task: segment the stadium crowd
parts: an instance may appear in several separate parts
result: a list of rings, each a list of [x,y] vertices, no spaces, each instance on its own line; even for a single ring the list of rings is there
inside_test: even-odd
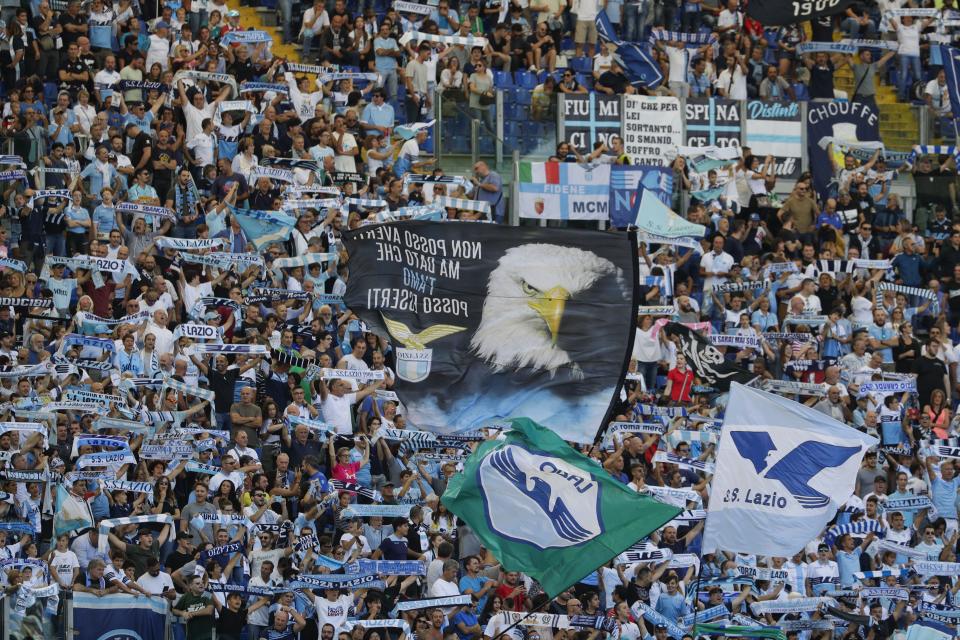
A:
[[[15,616],[32,609],[37,590],[59,586],[50,613],[61,635],[70,591],[168,600],[177,638],[372,640],[493,640],[504,632],[517,640],[686,637],[695,611],[742,625],[777,624],[798,640],[835,635],[877,640],[904,634],[921,615],[955,621],[957,576],[910,573],[913,560],[954,562],[958,548],[956,455],[952,459],[960,388],[960,228],[956,228],[956,168],[950,156],[917,159],[918,210],[909,217],[900,206],[881,156],[838,165],[832,198],[821,198],[805,175],[781,201],[767,160],[745,152],[732,171],[737,189],[704,202],[686,198],[711,180],[676,161],[676,209],[710,230],[699,247],[639,247],[646,305],[676,305],[671,318],[716,334],[742,337],[753,346],[718,346],[728,364],[744,367],[783,393],[882,439],[880,450],[866,457],[853,496],[827,531],[788,559],[699,552],[722,395],[696,374],[661,328],[666,315],[641,315],[618,421],[651,422],[652,405],[669,407],[666,433],[619,434],[583,451],[629,487],[685,508],[684,515],[577,583],[551,602],[531,578],[505,569],[443,504],[444,487],[477,441],[431,437],[406,422],[403,404],[392,397],[396,345],[370,332],[341,302],[351,272],[340,234],[365,223],[417,215],[437,197],[485,202],[494,222],[505,221],[502,178],[480,161],[469,176],[445,176],[424,151],[437,90],[468,103],[475,117],[489,118],[494,71],[555,72],[536,88],[548,109],[557,92],[635,92],[597,35],[593,18],[604,9],[629,41],[658,31],[654,52],[675,95],[784,98],[832,99],[835,67],[850,63],[861,79],[853,99],[871,100],[881,66],[891,58],[798,57],[804,26],[764,29],[731,2],[543,2],[463,4],[441,0],[427,15],[342,0],[303,7],[280,0],[284,39],[302,38],[304,61],[325,65],[320,75],[272,56],[269,43],[225,5],[214,2],[4,2],[2,64],[5,154],[0,222],[0,408],[3,420],[0,436],[0,564]],[[949,114],[949,100],[921,34],[950,39],[938,25],[885,18],[875,3],[855,2],[844,15],[812,26],[813,41],[831,41],[835,31],[897,42],[903,98],[908,71],[925,84],[931,110]],[[288,239],[272,242],[250,235],[240,222],[245,211],[284,211],[296,219]],[[399,38],[413,31],[443,36],[486,36],[487,48]],[[582,82],[563,63],[570,43],[576,56],[593,56],[591,79]],[[697,48],[663,34],[718,34],[718,44]],[[469,221],[485,214],[447,200],[440,215]],[[903,587],[906,599],[861,597],[858,588]],[[904,382],[903,393],[861,392],[861,384]],[[621,162],[617,139],[586,160]],[[417,601],[465,595],[470,604],[419,607]],[[374,586],[347,581],[357,566],[379,574]],[[553,614],[514,626],[517,611]],[[585,160],[562,142],[557,160]]]

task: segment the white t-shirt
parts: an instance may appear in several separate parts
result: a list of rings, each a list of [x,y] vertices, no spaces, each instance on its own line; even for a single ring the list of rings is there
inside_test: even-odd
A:
[[[163,593],[165,588],[171,590],[175,589],[171,576],[162,571],[155,577],[151,576],[148,572],[137,578],[137,584],[151,595],[158,595]]]
[[[681,48],[666,46],[664,48],[668,57],[669,65],[669,82],[686,82],[688,69],[690,58],[690,52],[685,48]]]
[[[206,104],[203,109],[198,109],[192,104],[188,103],[183,105],[183,109],[187,124],[186,139],[191,140],[202,132],[202,125],[203,119],[214,117],[214,108],[212,104]]]
[[[322,629],[325,624],[332,624],[335,630],[335,634],[339,632],[341,627],[346,621],[350,607],[352,606],[353,601],[351,595],[341,595],[335,602],[315,595],[314,604],[316,611],[318,629]]]
[[[331,393],[328,393],[326,399],[321,402],[321,410],[325,421],[333,426],[336,433],[342,435],[348,435],[352,434],[351,407],[356,401],[356,393],[345,393],[342,397],[338,397]]]
[[[902,24],[897,24],[898,54],[901,55],[920,56],[920,26],[915,19],[912,25],[907,26]]]
[[[147,53],[145,65],[145,69],[149,70],[154,63],[159,63],[164,71],[168,70],[169,64],[170,43],[167,38],[163,38],[155,34],[149,35],[149,47]]]
[[[733,68],[732,74],[729,68],[722,71],[718,77],[715,86],[718,90],[723,89],[726,93],[726,97],[735,100],[747,100],[747,87],[746,76],[738,65]]]
[[[341,172],[356,173],[356,160],[357,156],[345,154],[338,154],[335,158],[335,170]],[[344,133],[341,143],[341,149],[346,152],[356,149],[358,145],[355,137],[349,133]]]
[[[185,284],[183,288],[183,295],[185,307],[188,311],[193,309],[196,302],[202,297],[213,297],[213,291],[212,284],[209,282],[203,282],[196,286]]]
[[[66,552],[55,551],[50,562],[51,569],[59,576],[61,582],[68,585],[73,584],[73,568],[79,569],[80,565],[77,556],[73,551],[68,549]]]
[[[366,537],[362,535],[358,537],[358,542],[351,546],[350,554],[353,554],[353,549],[359,545],[361,555],[366,556],[372,553],[372,549],[370,547]],[[345,533],[340,540],[340,545],[345,548],[354,538],[353,534]]]

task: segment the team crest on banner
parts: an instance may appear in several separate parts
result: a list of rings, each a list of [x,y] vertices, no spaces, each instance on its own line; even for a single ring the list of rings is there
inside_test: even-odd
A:
[[[558,458],[544,456],[518,445],[508,445],[484,458],[479,467],[479,481],[483,490],[484,506],[488,523],[495,533],[506,539],[531,545],[538,549],[570,547],[593,539],[604,532],[600,519],[600,485],[592,476]],[[504,504],[516,505],[517,509],[503,509]],[[526,514],[522,519],[515,516],[518,512]]]
[[[344,235],[352,268],[343,303],[397,349],[395,390],[407,408],[407,416],[418,428],[443,433],[469,431],[518,415],[528,416],[572,441],[591,443],[617,395],[631,351],[636,311],[634,292],[636,280],[635,235],[557,229],[507,228],[490,225],[456,225],[434,222],[371,225]],[[604,318],[604,340],[596,340],[596,318]]]
[[[610,176],[610,201],[609,208],[612,227],[625,228],[634,223],[636,207],[639,206],[638,201],[644,191],[652,191],[665,206],[671,206],[673,183],[673,173],[670,167],[626,165],[612,165]]]
[[[709,552],[717,548],[773,556],[791,556],[819,533],[853,492],[859,467],[867,449],[877,444],[877,439],[856,430],[812,408],[786,398],[733,383],[726,411],[707,517],[703,550]],[[744,530],[764,530],[762,538],[742,536]]]
[[[611,559],[676,516],[680,509],[635,492],[567,443],[555,432],[526,418],[514,418],[503,438],[484,440],[464,463],[463,472],[452,477],[444,494],[444,505],[471,527],[482,543],[507,569],[523,572],[538,581],[548,595],[553,598],[583,576],[591,574]]]

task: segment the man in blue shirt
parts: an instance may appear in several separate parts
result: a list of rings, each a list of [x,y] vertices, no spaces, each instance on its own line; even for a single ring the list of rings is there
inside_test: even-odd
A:
[[[480,559],[476,556],[469,556],[464,559],[465,574],[461,577],[458,585],[461,593],[466,594],[473,595],[477,601],[476,611],[483,611],[487,600],[489,592],[496,588],[497,584],[496,581],[484,576],[479,575],[480,563]]]
[[[397,60],[401,57],[402,52],[396,40],[390,36],[391,25],[390,21],[385,20],[381,23],[378,35],[374,40],[373,47],[375,55],[375,67],[382,77],[383,81],[382,88],[386,89],[388,100],[392,101],[396,99],[398,82],[397,69],[398,64]]]
[[[377,88],[373,93],[373,101],[365,106],[361,116],[361,124],[364,130],[364,136],[374,133],[380,133],[388,137],[391,135],[395,119],[394,107],[387,102],[387,91],[383,88]]]
[[[931,499],[938,515],[948,520],[948,529],[951,519],[956,528],[957,510],[956,503],[957,491],[960,486],[960,480],[956,476],[956,471],[952,460],[945,460],[940,465],[939,474],[934,467],[934,456],[929,456],[925,459],[930,480],[931,494]]]
[[[375,559],[398,560],[419,559],[423,555],[410,549],[407,537],[409,530],[409,521],[403,517],[394,518],[393,526],[394,532],[382,541],[381,545],[374,553],[372,557]]]
[[[901,281],[905,285],[917,287],[923,286],[923,278],[921,273],[926,267],[924,260],[915,251],[915,244],[912,238],[906,237],[903,242],[903,252],[897,255],[892,261],[892,265]]]

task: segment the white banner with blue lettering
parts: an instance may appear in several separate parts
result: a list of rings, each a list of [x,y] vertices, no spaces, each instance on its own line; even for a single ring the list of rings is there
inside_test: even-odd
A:
[[[853,492],[856,474],[867,449],[877,444],[877,439],[864,434],[809,407],[776,395],[733,383],[724,421],[703,542],[704,553],[718,549],[766,555],[790,557],[818,534]],[[765,532],[763,536],[743,536],[744,530]]]

